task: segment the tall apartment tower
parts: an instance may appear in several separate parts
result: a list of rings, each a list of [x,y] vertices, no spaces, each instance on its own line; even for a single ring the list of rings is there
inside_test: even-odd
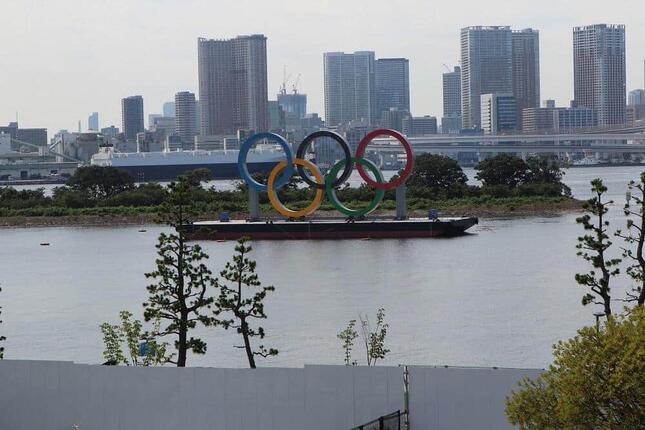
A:
[[[194,138],[197,133],[196,108],[196,104],[195,93],[186,91],[176,93],[175,98],[175,132],[180,138],[182,143],[186,144],[190,144],[194,143]]]
[[[513,93],[515,100],[517,112],[516,118],[519,129],[522,123],[522,115],[523,109],[540,107],[540,76],[539,53],[539,31],[528,28],[512,32]]]
[[[98,112],[93,112],[88,118],[88,130],[92,131],[96,131],[98,132],[100,130],[99,125],[99,116]]]
[[[329,52],[323,54],[324,70],[324,86],[325,120],[327,126],[335,126],[348,123],[353,120],[365,120],[368,124],[372,124],[378,116],[376,102],[375,75],[375,56],[373,51],[361,51],[351,54],[346,54],[342,52]]]
[[[266,37],[262,35],[249,35],[226,40],[198,38],[199,97],[201,112],[201,135],[216,135],[233,134],[240,130],[266,131],[268,127],[267,55],[266,48]]]
[[[497,93],[512,93],[513,89],[512,33],[509,26],[477,26],[461,28],[461,96],[462,128],[481,128],[480,98],[482,94]]]
[[[598,24],[581,27],[574,27],[573,32],[574,90],[574,97],[577,106],[593,109],[598,113],[598,126],[620,125],[626,123],[626,70],[625,47],[625,25],[616,25]]]
[[[380,118],[383,112],[388,111],[393,108],[399,111],[410,111],[409,59],[404,58],[382,58],[376,60],[375,83],[377,102],[377,117]]]
[[[443,117],[454,116],[461,116],[461,69],[459,66],[455,66],[452,72],[443,73]]]
[[[130,96],[122,99],[122,129],[126,139],[132,141],[136,140],[137,134],[144,131],[144,117],[143,98],[139,95],[134,96]]]

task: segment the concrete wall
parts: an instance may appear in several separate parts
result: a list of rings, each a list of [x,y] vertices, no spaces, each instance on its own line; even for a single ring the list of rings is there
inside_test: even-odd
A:
[[[217,368],[136,368],[86,365],[63,362],[0,360],[0,429],[23,430],[70,430],[77,424],[80,430],[203,429],[249,430],[332,429],[345,430],[397,410],[403,410],[403,367],[385,367],[306,366],[302,368],[221,369]],[[504,397],[522,376],[535,376],[538,371],[410,367],[410,417],[412,429],[510,429],[504,418]]]
[[[418,367],[412,365],[409,369],[410,386],[409,393],[410,424],[412,429],[463,430],[467,429],[490,430],[512,429],[504,414],[505,399],[516,386],[518,381],[525,377],[536,377],[541,370],[519,369]]]

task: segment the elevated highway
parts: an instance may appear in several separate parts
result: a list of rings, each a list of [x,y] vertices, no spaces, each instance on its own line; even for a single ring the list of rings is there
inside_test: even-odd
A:
[[[645,153],[645,134],[641,133],[621,134],[570,134],[548,135],[436,135],[407,138],[415,153],[435,152],[440,153],[450,152],[455,153],[463,152],[492,153],[506,152],[513,153],[556,153],[579,152],[608,153]],[[368,151],[385,153],[396,152],[401,152],[402,148],[396,140],[391,138],[374,139],[368,147]]]

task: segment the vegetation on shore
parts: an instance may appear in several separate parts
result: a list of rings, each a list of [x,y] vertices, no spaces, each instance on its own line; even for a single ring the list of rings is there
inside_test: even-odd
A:
[[[587,272],[575,274],[575,281],[583,289],[582,304],[599,306],[600,312],[595,312],[596,327],[583,327],[573,339],[558,342],[553,348],[554,361],[544,373],[533,379],[525,378],[506,401],[506,413],[510,423],[524,430],[563,429],[640,429],[645,421],[645,316],[645,172],[637,183],[633,181],[628,185],[631,195],[624,207],[624,214],[627,219],[625,231],[617,230],[612,236],[623,240],[623,244],[617,251],[610,239],[611,223],[608,217],[608,206],[613,202],[605,200],[606,188],[600,178],[591,181],[592,197],[584,203],[585,213],[575,221],[584,228],[584,234],[578,238],[578,255],[592,266]],[[618,298],[612,289],[615,283],[624,283],[625,295]],[[622,303],[623,310],[616,310],[616,302]],[[616,278],[623,271],[628,276]]]
[[[529,158],[526,162],[519,158],[504,154],[483,161],[477,167],[477,177],[483,185],[468,185],[466,176],[456,161],[444,156],[424,154],[417,157],[415,168],[407,183],[406,193],[409,211],[427,214],[427,209],[434,208],[447,215],[506,216],[517,214],[524,215],[550,213],[580,208],[581,204],[571,198],[568,188],[561,181],[563,173],[555,161],[547,158]],[[80,168],[65,185],[54,189],[53,195],[46,196],[43,189],[20,191],[10,187],[0,188],[0,225],[61,224],[80,222],[99,223],[102,217],[126,223],[148,222],[162,209],[170,194],[168,188],[156,183],[135,184],[133,178],[123,171],[109,167],[88,166]],[[248,209],[247,187],[241,181],[234,190],[217,190],[200,185],[210,177],[209,170],[201,169],[187,173],[186,177],[198,219],[214,218],[219,211],[230,212],[233,218],[243,218]],[[294,209],[305,207],[313,199],[314,190],[305,186],[294,176],[290,182],[278,192],[280,199]],[[345,186],[337,191],[338,198],[351,208],[362,207],[372,199],[374,190],[366,184],[356,188]],[[395,190],[388,190],[377,213],[386,214],[395,209]],[[264,214],[275,215],[266,193],[260,193],[261,210]],[[335,213],[331,203],[323,202],[318,216]],[[60,222],[46,222],[41,218],[59,218]]]

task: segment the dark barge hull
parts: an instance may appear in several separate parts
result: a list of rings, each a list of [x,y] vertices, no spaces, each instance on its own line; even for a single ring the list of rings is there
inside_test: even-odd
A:
[[[349,222],[343,219],[323,219],[307,221],[287,221],[283,220],[251,222],[243,221],[232,221],[228,222],[212,221],[200,222],[182,227],[190,239],[197,240],[236,240],[245,236],[255,240],[287,240],[310,239],[361,239],[400,238],[422,238],[459,235],[478,223],[478,218],[471,217],[461,218],[444,218],[436,220],[422,219],[393,220],[391,219],[369,220]]]

